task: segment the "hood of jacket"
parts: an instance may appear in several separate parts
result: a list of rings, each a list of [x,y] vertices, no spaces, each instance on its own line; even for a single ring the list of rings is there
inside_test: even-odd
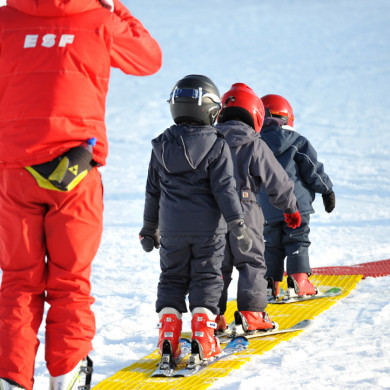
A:
[[[56,17],[72,15],[96,9],[102,8],[102,6],[98,0],[7,0],[7,6],[15,9],[23,13],[30,15],[42,17]]]
[[[218,137],[218,132],[213,126],[173,125],[152,141],[153,152],[160,164],[170,173],[182,173],[195,170],[203,160],[215,143]]]
[[[247,144],[260,137],[259,133],[256,133],[252,127],[241,121],[234,120],[230,120],[216,125],[217,130],[223,135],[230,148],[235,148]]]
[[[273,152],[275,156],[278,156],[286,151],[297,139],[300,135],[295,131],[293,127],[283,124],[284,122],[278,119],[274,118],[266,118],[263,126],[261,132],[261,138],[266,142],[269,147]]]

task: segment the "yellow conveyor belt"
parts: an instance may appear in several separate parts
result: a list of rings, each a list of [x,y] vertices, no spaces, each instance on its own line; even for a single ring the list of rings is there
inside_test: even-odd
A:
[[[225,376],[233,370],[238,368],[247,362],[255,355],[259,355],[271,349],[276,345],[298,335],[301,331],[268,336],[257,339],[249,339],[249,348],[241,353],[234,354],[228,359],[219,361],[204,369],[200,373],[188,378],[152,378],[151,375],[159,361],[159,355],[157,350],[126,368],[121,369],[117,373],[97,384],[92,390],[138,390],[142,389],[165,390],[207,389],[217,379]],[[266,309],[273,321],[277,321],[280,329],[292,326],[304,319],[312,319],[327,309],[340,299],[348,295],[362,277],[362,275],[312,275],[310,279],[319,289],[324,291],[331,287],[342,287],[342,294],[336,297],[319,299],[289,304],[270,304]],[[228,322],[233,321],[236,308],[236,301],[229,301],[225,315]],[[286,289],[286,279],[280,285]],[[178,366],[183,368],[187,359]]]

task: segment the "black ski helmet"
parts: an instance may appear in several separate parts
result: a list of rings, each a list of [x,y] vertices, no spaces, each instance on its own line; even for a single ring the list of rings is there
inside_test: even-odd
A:
[[[176,83],[170,95],[169,101],[171,114],[174,121],[177,124],[184,122],[193,122],[205,125],[213,125],[218,115],[221,108],[221,104],[220,95],[217,87],[211,79],[202,75],[187,75]]]

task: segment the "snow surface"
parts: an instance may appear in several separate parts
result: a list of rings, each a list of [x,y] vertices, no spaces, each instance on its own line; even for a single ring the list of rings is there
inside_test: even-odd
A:
[[[333,182],[337,200],[336,208],[332,214],[326,214],[319,195],[315,202],[316,213],[311,220],[311,267],[347,265],[390,258],[390,131],[385,119],[389,116],[390,60],[390,2],[386,0],[289,0],[269,1],[202,0],[194,1],[166,0],[125,0],[124,4],[139,18],[161,45],[164,55],[163,68],[155,75],[142,78],[125,75],[113,69],[107,104],[107,124],[110,143],[110,154],[107,166],[101,169],[105,192],[104,232],[101,246],[94,263],[92,278],[97,331],[92,356],[95,368],[93,380],[95,384],[153,351],[157,341],[157,317],[154,307],[159,271],[158,251],[147,254],[141,250],[138,235],[142,222],[145,183],[151,148],[150,141],[172,123],[167,98],[176,81],[189,73],[205,74],[213,79],[223,94],[234,82],[245,82],[261,96],[272,92],[285,96],[294,108],[296,129],[311,141]],[[390,313],[389,292],[390,276],[365,279],[346,297],[316,318],[312,327],[298,336],[253,359],[246,365],[214,383],[209,389],[390,389]],[[34,389],[48,389],[48,376],[44,361],[44,324],[38,333],[41,344],[37,357]],[[229,290],[230,300],[235,298],[235,284]],[[184,316],[185,327],[189,328],[189,314]]]

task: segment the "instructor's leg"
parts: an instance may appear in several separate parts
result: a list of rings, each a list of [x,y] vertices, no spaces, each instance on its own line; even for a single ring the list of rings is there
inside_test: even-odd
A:
[[[100,245],[102,230],[103,198],[100,172],[95,168],[71,191],[67,193],[58,193],[56,200],[49,209],[45,219],[45,230],[47,238],[48,257],[47,302],[51,305],[47,315],[46,326],[46,356],[47,366],[51,376],[60,376],[72,370],[92,349],[92,340],[95,334],[95,318],[90,306],[95,301],[90,294],[91,290],[90,279],[92,261]]]
[[[43,220],[46,209],[41,194],[45,195],[45,190],[39,188],[33,178],[24,168],[19,169],[2,169],[0,173],[0,264],[2,271],[2,280],[0,294],[0,377],[14,380],[28,390],[32,389],[35,358],[39,343],[37,336],[38,330],[42,320],[44,305],[44,296],[46,272],[45,255],[46,250],[43,226]]]

